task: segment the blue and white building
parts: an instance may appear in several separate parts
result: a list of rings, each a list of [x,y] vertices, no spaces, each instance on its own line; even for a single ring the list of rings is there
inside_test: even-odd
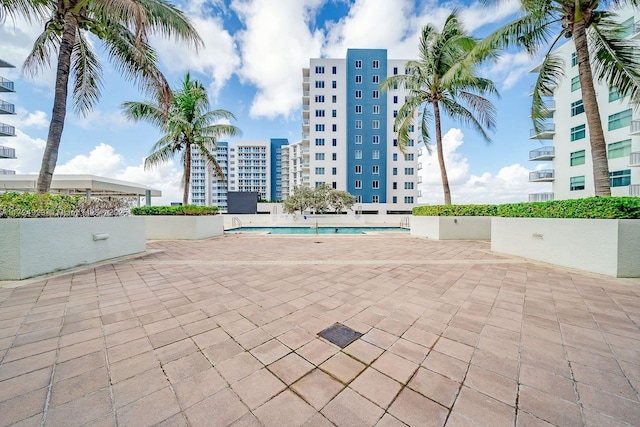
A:
[[[380,83],[390,76],[405,72],[405,60],[391,60],[387,58],[387,51],[383,49],[348,49],[346,59],[319,58],[310,60],[310,67],[303,69],[303,112],[302,141],[289,145],[289,189],[300,185],[317,186],[324,183],[340,190],[345,190],[355,196],[357,209],[368,212],[407,212],[417,203],[418,193],[417,133],[413,129],[411,142],[404,155],[398,148],[397,135],[393,125],[397,112],[405,101],[405,92],[402,87],[385,92],[379,90]]]
[[[11,93],[15,92],[14,87],[14,82],[7,79],[0,75],[0,93]],[[0,115],[11,115],[15,114],[15,105],[0,98]],[[16,135],[14,126],[6,124],[0,121],[0,137],[13,137]],[[6,147],[0,144],[0,159],[15,159],[16,157],[14,148]],[[0,168],[0,175],[11,175],[15,174],[15,171]],[[14,66],[0,59],[0,68],[14,68]]]

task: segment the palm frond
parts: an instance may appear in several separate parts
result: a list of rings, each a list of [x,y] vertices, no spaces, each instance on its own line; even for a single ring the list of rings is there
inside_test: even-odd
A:
[[[57,47],[60,43],[61,38],[56,33],[45,28],[35,41],[31,51],[23,63],[22,72],[33,77],[37,75],[42,70],[50,65],[50,61],[53,54],[57,53]]]
[[[483,138],[486,142],[491,143],[491,138],[487,133],[483,125],[474,114],[474,113],[461,104],[450,98],[444,98],[440,100],[439,105],[442,110],[446,112],[446,114],[467,126],[474,128]]]
[[[166,112],[162,111],[157,104],[146,102],[126,102],[121,105],[124,116],[128,119],[134,121],[145,121],[159,128],[163,127],[166,120]]]
[[[72,95],[74,111],[84,116],[88,115],[98,101],[100,94],[100,87],[102,82],[101,75],[101,67],[99,59],[92,50],[91,47],[79,30],[76,35],[76,42],[74,46],[71,61],[71,71],[74,78],[74,87]]]
[[[548,97],[553,95],[553,91],[558,81],[564,74],[564,62],[559,56],[549,53],[545,57],[542,63],[533,89],[531,115],[535,132],[538,133],[542,130],[545,123],[545,116],[547,109],[543,97]]]

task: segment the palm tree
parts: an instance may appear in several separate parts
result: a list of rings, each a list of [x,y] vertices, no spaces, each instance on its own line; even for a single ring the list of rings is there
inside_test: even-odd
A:
[[[23,16],[25,19],[30,20],[35,16],[43,16],[45,11],[45,3],[49,0],[0,0],[0,23],[2,23],[6,18],[8,16],[14,19],[18,16]]]
[[[181,86],[178,90],[174,90],[171,103],[168,111],[164,109],[162,102],[162,94],[158,94],[155,102],[127,102],[123,104],[124,113],[127,118],[136,121],[146,121],[162,129],[163,135],[154,145],[151,153],[144,161],[145,168],[149,168],[172,159],[176,153],[181,153],[181,161],[184,167],[183,184],[183,204],[187,205],[191,173],[192,151],[196,147],[205,158],[208,164],[214,168],[218,177],[224,181],[224,174],[215,157],[214,152],[218,139],[227,136],[231,137],[240,135],[240,130],[235,126],[217,122],[236,118],[231,112],[222,109],[209,111],[210,106],[206,90],[199,81],[195,80],[187,73]]]
[[[108,56],[114,65],[128,80],[132,80],[145,89],[160,88],[166,106],[170,101],[170,87],[156,65],[156,54],[149,44],[149,34],[172,36],[180,40],[200,45],[201,40],[196,31],[182,12],[165,0],[31,0],[35,5],[44,3],[49,17],[42,34],[36,39],[32,51],[24,62],[23,70],[35,74],[50,63],[50,59],[55,55],[57,64],[54,103],[47,141],[37,185],[38,194],[49,192],[52,177],[57,161],[59,147],[65,121],[69,78],[73,77],[72,101],[75,112],[84,115],[88,114],[98,101],[100,94],[102,68],[98,57],[94,52],[87,36],[89,32],[102,41]],[[29,0],[1,0],[8,4],[28,4]],[[10,7],[7,13],[13,13]]]
[[[462,28],[454,10],[448,17],[440,34],[430,25],[425,26],[422,31],[419,49],[419,60],[406,62],[407,74],[389,77],[380,86],[381,90],[387,90],[403,86],[408,90],[408,96],[404,105],[399,110],[395,120],[395,127],[398,132],[399,147],[403,153],[409,140],[409,130],[413,126],[416,116],[420,116],[420,128],[422,140],[431,153],[429,128],[433,117],[435,127],[435,140],[444,194],[444,204],[451,204],[451,196],[444,158],[442,143],[441,111],[453,119],[475,128],[486,141],[491,142],[486,130],[495,128],[496,110],[492,103],[483,96],[487,94],[498,95],[492,80],[478,77],[475,70],[481,62],[492,54],[490,49],[483,55],[475,54],[476,39],[469,36]]]
[[[553,88],[564,72],[564,63],[551,53],[560,40],[567,38],[573,39],[576,50],[582,98],[589,131],[595,192],[595,196],[611,196],[610,181],[605,139],[594,84],[594,75],[600,81],[605,81],[620,93],[630,95],[633,103],[640,103],[640,60],[637,54],[637,47],[624,39],[623,28],[615,20],[616,14],[605,9],[609,6],[630,5],[640,7],[640,0],[521,0],[522,16],[494,32],[483,41],[481,45],[507,48],[513,45],[525,49],[533,55],[542,48],[547,50],[533,91],[532,116],[536,132],[542,128],[544,113],[543,97],[552,95]],[[485,0],[485,3],[497,3],[501,0]]]

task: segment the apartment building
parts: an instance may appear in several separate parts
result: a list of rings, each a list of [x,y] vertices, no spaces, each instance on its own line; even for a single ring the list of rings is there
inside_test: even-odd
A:
[[[385,49],[348,49],[345,59],[320,58],[311,59],[309,68],[303,68],[303,110],[302,141],[289,145],[289,189],[299,185],[316,186],[324,183],[334,188],[347,191],[355,197],[357,210],[383,212],[408,212],[417,201],[418,193],[417,132],[412,128],[412,139],[404,155],[398,148],[397,133],[394,127],[394,120],[405,99],[404,87],[384,92],[379,90],[380,83],[390,76],[405,72],[405,60],[390,60]]]
[[[547,121],[539,133],[531,129],[530,138],[540,144],[529,153],[529,161],[545,162],[546,166],[530,173],[529,181],[552,183],[552,192],[542,192],[529,195],[529,201],[539,201],[569,199],[587,197],[595,195],[589,136],[589,131],[581,95],[576,53],[574,43],[570,41],[557,49],[554,53],[564,60],[565,68],[564,76],[557,83],[552,96],[545,100]],[[632,105],[628,96],[618,93],[614,87],[610,87],[604,82],[595,82],[598,102],[605,138],[609,163],[611,190],[612,196],[640,196],[640,111]],[[640,12],[631,8],[617,10],[621,24],[629,39],[640,43]]]
[[[7,79],[0,75],[0,93],[10,93],[15,92],[14,87],[14,82]],[[15,114],[15,105],[0,98],[0,115],[11,115]],[[16,135],[14,126],[13,126],[0,122],[0,137],[12,137]],[[16,157],[14,148],[6,147],[0,144],[0,159],[15,159]],[[11,175],[15,174],[15,171],[0,168],[0,175]],[[14,68],[14,66],[0,59],[0,68]]]

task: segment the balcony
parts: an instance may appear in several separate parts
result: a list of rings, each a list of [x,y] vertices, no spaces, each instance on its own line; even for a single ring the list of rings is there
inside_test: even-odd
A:
[[[307,111],[311,108],[310,107],[308,104],[304,104],[306,105],[303,105],[302,109],[304,110],[302,111]]]
[[[0,100],[0,114],[15,114],[15,105],[2,100]]]
[[[0,123],[0,136],[16,136],[15,131],[15,127],[13,126],[2,123]]]
[[[529,182],[550,182],[554,181],[554,170],[552,169],[546,169],[548,170],[544,170],[534,171],[529,173]]]
[[[634,167],[640,167],[640,152],[632,152],[631,154],[630,152],[629,165],[629,166]]]
[[[630,126],[630,135],[640,135],[640,120],[632,120]]]
[[[307,133],[303,133],[302,136],[302,140],[309,140],[309,134]]]
[[[555,123],[547,123],[542,125],[538,132],[535,128],[530,130],[530,135],[529,139],[552,139],[555,132]]]
[[[310,95],[310,91],[308,90],[303,90],[303,97],[309,97]]]
[[[552,117],[556,109],[554,100],[544,100],[542,108],[541,113],[543,117],[548,118]]]
[[[15,150],[16,149],[7,147],[1,146],[0,146],[0,158],[7,159],[14,159],[16,158],[15,154]]]
[[[15,171],[11,170],[4,169],[0,169],[0,175],[15,175]]]
[[[553,84],[553,85],[546,88],[547,89],[542,91],[545,92],[540,95],[543,97],[549,97],[553,96],[553,93],[556,88],[557,84]],[[535,91],[535,85],[531,85],[530,87],[529,96],[533,96],[533,95]],[[539,72],[539,68],[537,67],[530,72]]]
[[[0,92],[15,92],[14,87],[14,82],[4,78],[5,77],[0,77]]]
[[[640,36],[640,22],[635,22],[633,26],[632,34],[631,37],[632,39],[639,38]]]
[[[529,202],[543,202],[550,201],[554,200],[554,193],[552,192],[545,192],[543,193],[533,193],[529,194]]]
[[[555,151],[553,146],[546,146],[529,152],[529,161],[543,161],[552,160],[555,156]]]
[[[638,197],[640,197],[640,184],[633,184],[629,186],[629,196]]]

